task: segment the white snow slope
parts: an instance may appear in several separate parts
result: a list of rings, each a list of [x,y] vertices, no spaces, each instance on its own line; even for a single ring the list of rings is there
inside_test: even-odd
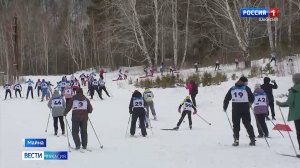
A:
[[[98,142],[90,124],[88,126],[88,147],[93,151],[82,153],[72,150],[67,161],[22,161],[22,151],[36,151],[40,150],[55,151],[68,151],[67,138],[63,136],[57,137],[53,135],[53,121],[51,117],[47,134],[45,129],[49,112],[45,102],[41,102],[35,92],[35,99],[15,99],[3,101],[4,91],[1,91],[0,112],[0,168],[7,168],[78,168],[83,167],[136,168],[140,167],[147,168],[197,168],[201,167],[212,168],[228,167],[233,168],[259,168],[263,167],[278,168],[300,168],[300,159],[282,156],[276,153],[294,154],[287,132],[283,132],[284,138],[276,131],[272,130],[273,126],[271,122],[267,121],[271,138],[267,139],[270,145],[269,149],[264,139],[257,139],[256,146],[252,147],[248,145],[250,141],[244,127],[241,122],[240,146],[236,147],[231,146],[233,140],[232,131],[222,107],[224,97],[229,88],[234,85],[234,81],[230,80],[218,86],[199,87],[199,93],[196,98],[198,105],[198,114],[213,124],[211,126],[202,121],[199,117],[193,114],[193,130],[188,129],[187,117],[178,131],[164,131],[160,128],[174,128],[181,115],[176,111],[180,103],[189,92],[184,88],[152,89],[155,95],[155,105],[158,121],[151,120],[153,129],[147,129],[148,135],[145,139],[140,134],[140,129],[136,129],[136,137],[131,137],[125,134],[129,116],[128,107],[132,92],[135,88],[123,82],[121,86],[111,80],[117,77],[115,71],[106,75],[107,86],[114,97],[108,98],[105,94],[102,102],[96,94],[96,99],[91,101],[94,111],[89,116],[104,147],[100,150]],[[23,148],[21,139],[26,138],[47,138],[47,148]],[[285,93],[292,85],[291,76],[283,77],[272,77],[279,84],[279,89],[273,91],[275,96]],[[60,76],[31,77],[35,82],[37,78],[44,78],[54,83],[59,80]],[[294,122],[288,123],[293,130],[291,136],[298,150],[298,146],[295,133]],[[249,85],[252,90],[256,82],[262,82],[262,78],[249,78]],[[283,123],[278,107],[276,107],[276,123]],[[252,124],[255,130],[255,134],[258,135],[256,124],[252,114]],[[289,110],[283,107],[283,113],[286,118]],[[71,124],[71,113],[67,116],[69,124]],[[231,118],[231,104],[228,110],[228,114]],[[69,134],[72,146],[74,146],[72,138]]]

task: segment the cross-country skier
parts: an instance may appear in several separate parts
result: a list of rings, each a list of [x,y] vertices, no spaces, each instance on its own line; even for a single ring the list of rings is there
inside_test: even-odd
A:
[[[74,142],[76,146],[76,150],[80,150],[80,145],[82,145],[82,148],[85,149],[87,148],[87,141],[88,137],[87,130],[88,114],[93,112],[93,108],[89,100],[83,95],[83,91],[80,87],[77,91],[76,95],[74,95],[71,101],[67,106],[65,110],[65,114],[64,115],[66,116],[68,112],[72,109],[72,134]],[[81,139],[80,141],[79,134],[80,129]]]
[[[260,86],[265,92],[267,95],[269,102],[269,106],[271,110],[272,118],[274,121],[275,119],[274,101],[273,90],[273,89],[277,89],[278,87],[277,82],[276,84],[275,80],[271,80],[269,77],[265,77],[264,80],[264,84]],[[265,118],[268,120],[270,120],[268,116]],[[270,84],[270,81],[273,83],[274,84]]]
[[[254,93],[255,99],[253,105],[253,109],[257,125],[258,131],[259,133],[258,138],[266,137],[270,136],[269,135],[268,129],[266,124],[265,119],[268,114],[268,104],[269,102],[266,94],[263,89],[259,88],[262,86],[260,84],[256,84],[255,87]]]
[[[163,75],[164,67],[164,63],[162,62],[160,66],[160,71],[162,77]]]
[[[220,62],[218,58],[215,63],[215,71],[218,70],[220,70]]]
[[[300,73],[295,73],[292,78],[294,85],[290,90],[289,88],[289,92],[287,101],[283,102],[276,101],[276,104],[281,107],[289,107],[288,121],[294,121],[295,125],[299,149],[300,151],[300,102]],[[300,155],[296,156],[299,157],[300,157]]]
[[[145,88],[145,90],[143,94],[143,97],[146,102],[146,106],[145,104],[146,110],[146,115],[148,120],[149,118],[149,107],[151,110],[151,112],[154,118],[154,120],[157,120],[156,112],[155,111],[154,104],[153,100],[154,96],[153,92],[148,88]]]
[[[12,85],[8,82],[7,81],[3,87],[5,90],[5,101],[7,99],[7,95],[9,94],[11,99],[12,99],[11,86]]]
[[[61,95],[60,95],[58,90],[54,90],[54,93],[48,103],[48,107],[51,109],[52,113],[53,120],[54,122],[54,129],[55,133],[53,134],[57,135],[58,133],[58,118],[59,120],[62,132],[62,135],[66,134],[65,133],[65,126],[63,117],[65,108],[66,108],[66,104],[65,101]]]
[[[41,87],[41,83],[40,79],[38,79],[35,86],[35,89],[37,89],[38,98],[40,95]]]
[[[86,86],[85,78],[86,78],[85,74],[83,72],[79,77],[81,81],[81,84],[82,86]]]
[[[66,103],[68,106],[68,104],[71,100],[73,96],[74,93],[72,87],[71,88],[70,83],[66,83],[68,84],[65,86],[63,91],[62,94],[65,98],[66,99]]]
[[[196,108],[193,104],[190,98],[190,96],[187,96],[184,100],[180,105],[178,108],[178,112],[181,113],[181,107],[183,107],[183,109],[181,117],[178,122],[176,127],[173,129],[178,130],[182,122],[186,115],[188,115],[189,123],[189,128],[192,129],[192,116],[191,118],[192,109],[194,110],[193,114],[196,114],[197,113],[197,109]]]
[[[33,100],[33,86],[34,82],[30,79],[27,81],[26,82],[27,86],[28,84],[27,90],[26,99],[28,99],[29,93],[30,92],[31,92],[31,96]]]
[[[78,80],[76,79],[78,78],[75,78],[73,83],[72,84],[72,88],[75,93],[77,89],[80,88],[80,84]]]
[[[42,79],[41,86],[42,93],[42,97],[41,101],[43,102],[44,101],[44,97],[48,96],[47,95],[48,89],[48,83],[44,80],[46,79]]]
[[[99,97],[100,97],[101,100],[103,100],[102,96],[99,89],[99,83],[95,78],[91,83],[91,88],[90,92],[91,98],[92,100],[95,92],[96,91],[97,92]]]
[[[99,75],[102,80],[104,79],[103,73],[104,74],[105,73],[103,68],[102,67],[99,71]]]
[[[234,141],[233,146],[237,146],[239,145],[239,141],[240,121],[241,119],[249,135],[250,141],[250,146],[255,146],[255,136],[253,128],[251,124],[250,107],[250,103],[252,104],[254,101],[254,96],[251,90],[247,85],[248,84],[248,80],[246,77],[242,76],[234,86],[230,88],[225,97],[223,105],[224,112],[226,113],[228,105],[230,100],[232,100],[232,119],[233,125]]]
[[[269,61],[270,65],[273,60],[275,63],[275,67],[276,65],[276,60],[277,62],[276,57],[276,53],[274,52],[273,51],[270,55],[270,63]]]
[[[104,90],[104,91],[109,98],[110,96],[106,88],[105,83],[103,80],[103,79],[100,78],[98,82],[99,84],[100,95],[102,95],[102,90]]]
[[[186,89],[190,90],[189,91],[189,95],[191,96],[192,100],[194,106],[197,107],[196,102],[196,98],[195,100],[197,93],[198,95],[198,85],[194,82],[196,81],[192,80],[186,85]]]
[[[129,113],[132,115],[130,132],[131,136],[134,136],[136,129],[136,122],[139,117],[139,119],[142,136],[146,137],[147,135],[147,134],[144,121],[145,121],[145,102],[143,98],[141,93],[137,90],[136,89],[132,95],[129,106]]]
[[[18,82],[14,85],[13,89],[15,90],[15,96],[17,99],[17,93],[19,93],[20,98],[22,98],[21,94],[22,88],[21,84]]]

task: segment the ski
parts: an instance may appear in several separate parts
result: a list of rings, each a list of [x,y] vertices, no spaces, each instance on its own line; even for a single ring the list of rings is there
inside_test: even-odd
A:
[[[294,155],[286,154],[278,153],[277,151],[277,154],[284,156],[293,157],[300,158],[300,155]]]
[[[173,131],[171,130],[176,131],[179,129],[170,128],[172,129],[159,129],[162,130],[168,130]]]

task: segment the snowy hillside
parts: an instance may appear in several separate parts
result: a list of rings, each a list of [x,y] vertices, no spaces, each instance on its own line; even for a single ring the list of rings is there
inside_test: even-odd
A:
[[[188,95],[188,91],[184,88],[152,89],[155,95],[154,100],[158,121],[151,120],[152,129],[147,129],[148,136],[145,138],[140,135],[140,129],[136,130],[136,137],[125,136],[126,129],[129,116],[128,107],[131,95],[135,88],[125,82],[115,82],[111,80],[117,78],[117,71],[105,74],[106,86],[114,97],[108,98],[104,93],[102,102],[96,94],[96,99],[91,100],[94,111],[89,116],[104,147],[100,149],[91,125],[88,125],[88,147],[93,151],[82,153],[75,151],[70,152],[68,161],[22,161],[22,151],[39,150],[68,151],[67,138],[64,136],[57,137],[53,135],[53,121],[50,117],[48,132],[45,131],[49,110],[45,102],[41,102],[35,93],[35,99],[23,99],[19,98],[3,101],[5,91],[1,90],[0,112],[0,168],[7,168],[78,168],[83,167],[136,168],[140,167],[147,168],[218,168],[222,167],[239,168],[259,168],[263,167],[280,168],[286,167],[291,168],[300,168],[300,159],[282,156],[276,153],[294,154],[287,132],[284,138],[276,131],[272,130],[273,126],[271,122],[267,121],[270,136],[268,140],[270,147],[269,149],[264,139],[257,139],[256,146],[251,147],[244,127],[241,123],[240,146],[236,147],[231,146],[233,141],[232,130],[222,109],[224,96],[230,87],[234,85],[235,81],[230,80],[218,86],[199,87],[199,93],[196,98],[199,115],[213,124],[209,125],[193,114],[193,130],[188,129],[187,117],[178,131],[165,131],[159,129],[166,128],[173,128],[181,117],[177,110],[180,102]],[[276,95],[286,94],[288,89],[292,86],[291,76],[281,77],[270,76],[279,84],[279,89],[273,91],[276,100]],[[21,143],[24,137],[33,138],[47,138],[47,148],[24,148]],[[39,78],[44,78],[54,83],[60,80],[61,76],[31,76],[25,78],[30,78],[35,81]],[[257,82],[263,83],[263,78],[251,78],[248,85],[252,90]],[[129,77],[137,77],[143,74],[141,69],[139,74],[137,69],[129,69]],[[233,73],[249,73],[247,72],[235,72],[233,66],[227,66],[222,69],[229,74]],[[278,107],[275,107],[276,119],[275,123],[283,123]],[[252,122],[256,137],[258,134],[256,124],[252,114]],[[298,147],[295,130],[291,135],[297,149]],[[193,69],[181,71],[182,75],[193,73]],[[208,67],[199,71],[213,71],[213,67]],[[284,115],[287,119],[288,109],[282,108]],[[71,124],[71,114],[67,116],[69,124]],[[231,104],[228,110],[228,115],[231,116]],[[294,130],[294,123],[290,122],[290,127]],[[74,148],[74,143],[70,135],[71,144]],[[77,78],[79,73],[75,74]],[[84,88],[86,94],[87,88]]]

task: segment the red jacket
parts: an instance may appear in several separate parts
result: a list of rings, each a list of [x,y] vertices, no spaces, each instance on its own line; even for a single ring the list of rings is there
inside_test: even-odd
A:
[[[191,94],[192,90],[192,85],[193,84],[189,83],[185,86],[187,87],[185,88],[189,90],[189,94]]]

